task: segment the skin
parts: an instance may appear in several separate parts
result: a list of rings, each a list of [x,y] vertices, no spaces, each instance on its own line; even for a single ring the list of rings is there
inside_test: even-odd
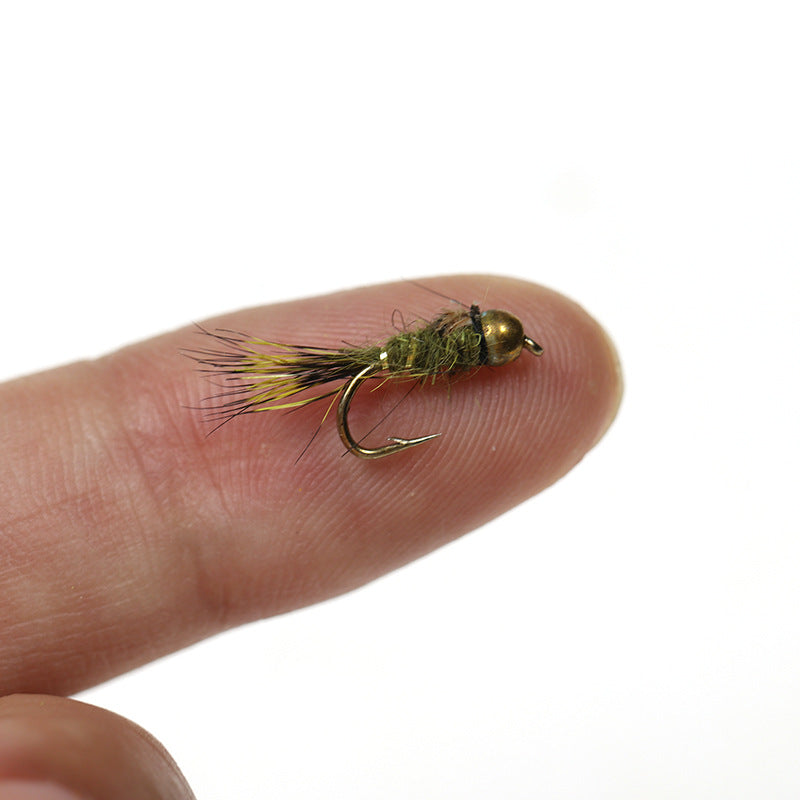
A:
[[[81,362],[0,385],[0,696],[0,780],[41,780],[83,796],[191,798],[192,793],[164,749],[131,721],[64,697],[232,626],[315,603],[362,585],[478,527],[557,481],[597,442],[614,418],[621,397],[621,378],[614,348],[598,324],[571,300],[534,284],[491,275],[426,279],[425,285],[452,298],[513,312],[545,351],[540,359],[525,351],[515,363],[414,391],[367,440],[373,447],[392,435],[413,436],[441,432],[439,439],[375,462],[344,455],[331,414],[303,458],[295,461],[325,414],[326,400],[291,413],[265,412],[235,420],[211,435],[201,413],[186,408],[213,391],[178,350],[208,344],[190,327],[130,347],[93,362]],[[406,323],[436,315],[449,302],[410,283],[398,283],[242,311],[202,323],[205,328],[233,328],[271,340],[326,346],[384,340],[392,331],[392,310],[403,309]],[[355,436],[364,435],[409,388],[389,383],[374,394],[363,386],[353,403],[350,420]]]

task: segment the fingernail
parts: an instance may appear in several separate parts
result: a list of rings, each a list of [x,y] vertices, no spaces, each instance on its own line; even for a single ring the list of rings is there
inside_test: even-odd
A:
[[[0,780],[0,800],[86,800],[71,792],[53,783],[36,781],[16,780]]]

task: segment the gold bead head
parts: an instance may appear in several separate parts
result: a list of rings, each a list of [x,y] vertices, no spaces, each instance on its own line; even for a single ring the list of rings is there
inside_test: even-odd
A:
[[[481,313],[481,324],[485,339],[488,365],[497,366],[506,364],[516,359],[520,354],[525,343],[525,337],[523,327],[518,318],[506,311],[491,309]]]

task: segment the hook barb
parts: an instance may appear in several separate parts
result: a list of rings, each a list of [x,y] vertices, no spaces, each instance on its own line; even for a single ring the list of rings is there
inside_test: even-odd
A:
[[[389,437],[390,444],[376,448],[366,448],[354,439],[350,431],[348,421],[348,414],[351,401],[358,387],[364,380],[378,372],[384,367],[378,362],[364,368],[347,383],[340,398],[337,410],[337,426],[341,440],[349,451],[361,458],[368,459],[377,459],[423,443],[442,435],[438,433],[411,439],[407,439],[396,437]]]

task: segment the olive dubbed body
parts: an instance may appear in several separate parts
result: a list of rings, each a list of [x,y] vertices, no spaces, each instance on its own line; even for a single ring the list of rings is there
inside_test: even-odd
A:
[[[402,332],[390,338],[380,350],[379,357],[385,370],[395,375],[405,374],[410,377],[435,378],[437,374],[486,366],[502,366],[518,358],[523,349],[528,349],[536,355],[542,355],[543,349],[526,335],[519,319],[508,311],[493,309],[483,311],[475,304],[467,309],[445,312],[424,327]],[[363,365],[374,360],[374,354],[370,353]]]

